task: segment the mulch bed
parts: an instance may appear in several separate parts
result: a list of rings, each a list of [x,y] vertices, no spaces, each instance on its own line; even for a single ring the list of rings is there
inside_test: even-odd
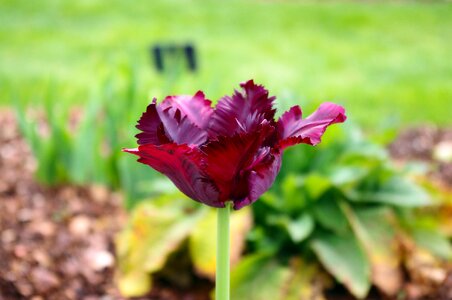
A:
[[[29,147],[19,136],[12,113],[0,113],[0,299],[118,299],[119,295],[113,283],[114,252],[113,241],[114,234],[120,229],[125,219],[125,214],[121,207],[120,196],[100,186],[79,187],[65,186],[54,188],[45,187],[36,183],[32,177],[36,165],[31,155]]]
[[[0,300],[17,299],[49,300],[80,299],[88,300],[95,299],[109,300],[122,299],[114,283],[115,258],[114,247],[114,236],[125,223],[126,215],[121,203],[121,195],[96,185],[78,187],[70,185],[53,188],[38,184],[33,177],[36,164],[27,145],[19,135],[13,114],[8,111],[0,111]],[[444,131],[434,128],[423,128],[405,132],[390,148],[392,155],[398,159],[419,159],[433,162],[432,147],[444,140],[452,140],[452,130]],[[178,291],[163,283],[159,283],[150,295],[141,299],[182,300],[208,299],[209,283],[204,283],[200,290]],[[452,167],[450,163],[436,163],[439,167],[432,172],[432,176],[446,186],[452,187]],[[430,299],[445,299],[452,288],[452,273],[436,298]]]
[[[115,266],[114,237],[126,222],[126,214],[122,205],[121,195],[110,191],[104,187],[95,185],[87,186],[79,186],[67,185],[56,188],[48,187],[38,184],[33,177],[36,165],[29,148],[18,132],[14,116],[10,111],[0,111],[0,300],[18,299],[49,300],[79,299],[88,300],[100,299],[105,300],[123,299],[116,288],[114,278]],[[203,281],[195,288],[188,290],[172,288],[163,280],[156,284],[152,292],[141,299],[170,300],[207,300],[212,285]]]
[[[452,161],[450,158],[452,155],[452,128],[440,128],[433,126],[425,126],[421,127],[413,128],[403,130],[399,135],[396,140],[389,145],[389,150],[392,158],[396,160],[404,162],[409,161],[416,161],[428,163],[431,169],[429,174],[430,180],[436,182],[444,188],[448,189],[452,189]],[[440,159],[445,156],[449,156],[449,161]]]

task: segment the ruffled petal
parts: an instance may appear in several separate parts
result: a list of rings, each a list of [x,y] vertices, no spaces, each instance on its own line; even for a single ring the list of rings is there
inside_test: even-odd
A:
[[[142,132],[136,135],[137,141],[139,145],[148,144],[158,145],[170,142],[164,131],[163,124],[157,112],[156,107],[156,99],[154,99],[152,103],[148,106],[146,112],[143,113],[136,127],[138,129],[142,131]]]
[[[219,100],[213,113],[209,127],[209,134],[212,136],[231,136],[237,133],[254,131],[264,119],[272,123],[275,112],[273,105],[274,97],[269,97],[268,92],[262,85],[256,85],[252,79],[240,85],[244,93],[236,91],[232,97],[226,96]]]
[[[214,182],[220,192],[220,201],[233,200],[237,198],[244,198],[247,194],[247,188],[246,184],[242,179],[242,173],[245,168],[252,164],[256,154],[262,143],[262,142],[272,129],[272,127],[265,124],[256,133],[242,134],[237,134],[231,137],[223,136],[219,137],[218,140],[212,141],[201,147],[201,151],[205,154],[205,162],[204,169],[207,174]]]
[[[302,113],[299,106],[295,106],[281,116],[277,123],[277,128],[280,140],[279,145],[283,149],[289,146],[301,143],[315,145],[319,143],[323,134],[328,126],[337,123],[345,122],[346,118],[344,107],[331,103],[327,102],[320,105],[320,107],[312,114],[305,119],[302,119]]]
[[[200,128],[205,130],[207,128],[210,118],[214,111],[211,105],[211,101],[207,99],[202,91],[198,91],[194,96],[183,95],[177,96],[169,96],[163,100],[160,106],[163,110],[170,108],[174,110],[179,109],[181,112],[181,114],[187,116],[188,120],[195,125]]]
[[[181,191],[190,198],[208,205],[218,207],[223,207],[224,203],[217,201],[219,194],[215,186],[205,175],[201,170],[201,165],[202,155],[197,149],[193,149],[186,145],[171,144],[157,145],[146,144],[134,149],[123,149],[123,151],[139,156],[138,161],[149,166],[168,177],[177,187]]]
[[[261,153],[256,156],[256,161],[252,164],[252,168],[247,176],[248,194],[244,199],[238,201],[234,201],[234,209],[238,210],[243,207],[249,205],[258,200],[260,196],[268,190],[274,182],[281,168],[281,154],[278,152],[274,152],[268,149],[263,148]]]
[[[187,115],[183,114],[178,108],[169,106],[157,106],[157,112],[159,116],[162,121],[165,133],[170,139],[172,141],[178,144],[196,145],[200,145],[204,143],[207,139],[208,135],[206,131],[200,128],[190,121]]]

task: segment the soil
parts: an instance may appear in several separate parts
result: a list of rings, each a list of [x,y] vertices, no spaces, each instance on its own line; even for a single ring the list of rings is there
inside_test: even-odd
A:
[[[19,299],[48,300],[81,299],[88,300],[97,299],[108,300],[123,299],[115,286],[115,262],[114,237],[126,221],[126,214],[122,206],[120,194],[111,191],[101,186],[78,186],[68,185],[55,188],[43,186],[35,181],[33,176],[36,166],[29,148],[19,134],[13,114],[8,111],[0,111],[0,300]],[[433,162],[432,146],[444,140],[452,140],[452,130],[446,131],[428,127],[406,131],[390,148],[392,155],[398,159],[420,159]],[[212,284],[207,281],[200,281],[199,285],[188,290],[176,289],[163,280],[158,280],[152,293],[140,299],[173,300],[208,300]],[[430,175],[446,186],[452,187],[452,167],[450,163],[438,163],[439,167]],[[452,299],[452,274],[449,274],[443,284],[431,299]],[[343,292],[344,297],[332,297],[328,299],[352,299]],[[369,299],[380,299],[372,293]]]

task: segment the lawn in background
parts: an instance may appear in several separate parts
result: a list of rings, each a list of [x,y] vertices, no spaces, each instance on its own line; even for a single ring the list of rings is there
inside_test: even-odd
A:
[[[311,101],[335,101],[345,104],[352,118],[370,129],[392,118],[399,118],[403,124],[425,122],[451,125],[452,94],[452,3],[389,2],[372,3],[346,2],[310,3],[295,1],[148,1],[111,0],[55,1],[3,0],[0,4],[0,104],[8,104],[11,89],[30,101],[37,101],[50,80],[59,90],[60,100],[78,104],[83,103],[90,90],[111,67],[131,63],[137,65],[142,79],[140,89],[162,97],[162,86],[174,93],[192,93],[203,88],[212,99],[231,92],[238,82],[252,78],[268,87],[272,93],[285,98],[298,99],[301,104]],[[155,42],[193,42],[199,51],[200,71],[196,74],[180,74],[169,82],[152,69],[147,48]]]

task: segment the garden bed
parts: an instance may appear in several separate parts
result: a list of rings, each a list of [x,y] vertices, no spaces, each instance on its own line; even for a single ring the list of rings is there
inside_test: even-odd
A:
[[[126,214],[122,204],[121,195],[98,185],[84,186],[67,185],[56,188],[48,187],[38,184],[33,177],[36,165],[29,147],[20,136],[13,114],[9,111],[0,111],[0,300],[17,299],[31,299],[35,300],[46,299],[122,299],[114,283],[115,260],[114,243],[115,235],[125,223]],[[168,288],[161,282],[146,299],[208,299],[208,293],[212,286],[203,281],[198,288],[187,291]]]
[[[33,159],[29,148],[20,136],[12,113],[8,111],[1,111],[0,117],[0,299],[122,299],[114,284],[115,257],[114,248],[114,235],[125,225],[126,215],[121,202],[121,195],[96,185],[78,187],[70,185],[53,188],[40,185],[32,178],[36,163]],[[447,189],[452,188],[452,164],[438,161],[433,154],[438,144],[452,142],[452,130],[438,129],[430,126],[404,131],[390,147],[391,155],[399,161],[419,159],[435,165],[431,172],[431,179]],[[159,282],[147,299],[207,299],[212,286],[209,282],[200,280],[200,284],[189,290],[180,290],[172,288],[163,282]],[[452,299],[452,273],[449,273],[442,285],[429,299]],[[417,287],[410,283],[406,283],[406,295],[414,299]],[[350,299],[344,290],[337,290],[344,296],[336,297],[337,293],[330,293],[332,299]],[[369,299],[380,299],[374,293]]]

